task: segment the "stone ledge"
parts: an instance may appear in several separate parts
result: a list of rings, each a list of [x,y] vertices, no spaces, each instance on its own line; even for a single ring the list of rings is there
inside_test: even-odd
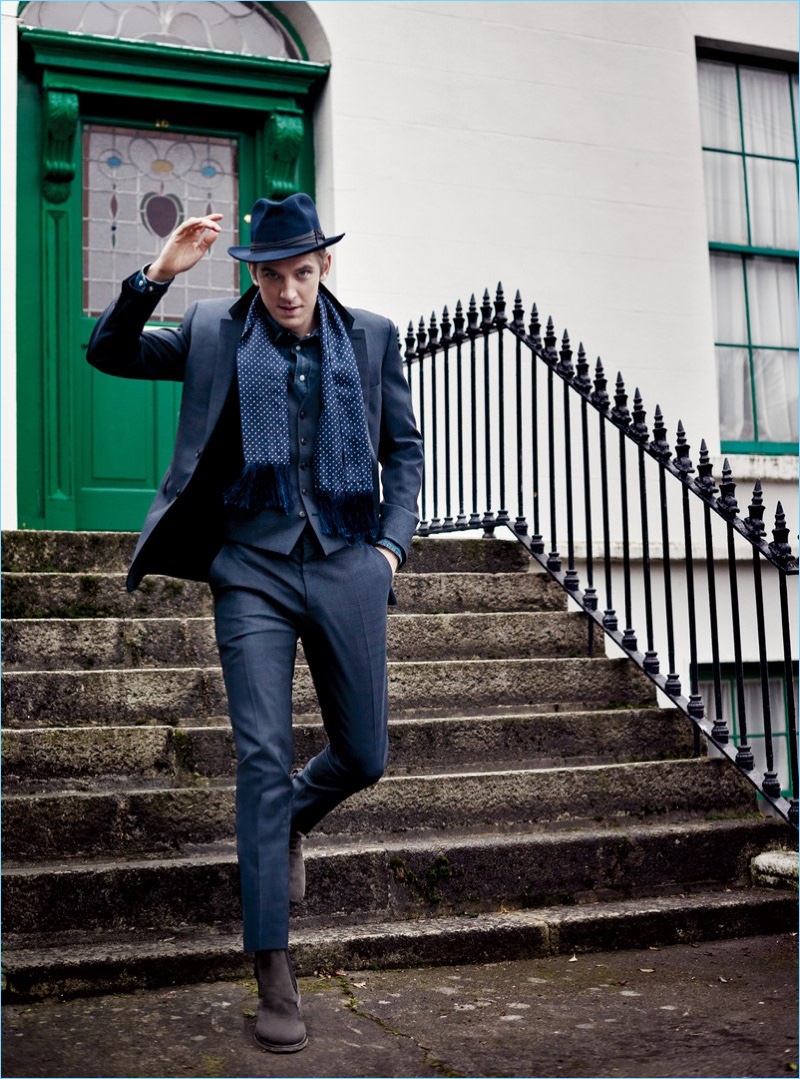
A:
[[[798,889],[798,857],[796,852],[787,850],[783,851],[779,850],[761,853],[753,858],[751,864],[751,872],[754,884],[764,887],[777,888],[789,888]]]

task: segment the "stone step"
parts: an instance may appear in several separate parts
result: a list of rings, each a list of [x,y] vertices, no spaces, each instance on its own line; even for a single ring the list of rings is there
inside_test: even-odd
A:
[[[618,948],[641,949],[771,933],[794,932],[797,920],[796,893],[763,889],[705,891],[688,896],[641,897],[613,902],[429,919],[304,929],[292,934],[291,945],[296,971],[302,976],[322,971],[377,969],[394,967],[499,962],[553,955],[585,954]],[[185,984],[189,982],[252,978],[252,959],[242,953],[240,932],[236,926],[177,927],[122,933],[60,934],[35,941],[9,938],[4,952],[4,1003],[30,1001]]]
[[[135,593],[126,593],[124,575],[113,573],[31,573],[2,573],[2,613],[4,618],[20,619],[43,618],[121,618],[206,617],[212,614],[211,595],[207,584],[157,576],[147,577]],[[567,607],[566,595],[557,583],[541,573],[488,573],[482,572],[422,573],[408,572],[404,566],[396,578],[394,586],[400,613],[450,613],[490,611],[564,611]]]
[[[759,818],[744,820],[633,823],[568,832],[459,835],[447,834],[429,839],[367,837],[358,842],[335,842],[312,836],[306,843],[307,899],[293,908],[293,925],[356,922],[365,919],[424,918],[555,905],[606,901],[638,895],[669,894],[712,883],[731,887],[749,883],[748,868],[752,857],[784,847],[792,842],[788,826],[776,820]],[[111,862],[61,861],[29,867],[7,868],[3,878],[3,930],[26,934],[141,928],[157,925],[209,925],[235,921],[241,917],[236,849],[232,843],[193,851],[189,856]]]
[[[20,530],[2,532],[2,568],[5,573],[107,573],[126,574],[138,537],[137,533]],[[412,572],[524,572],[530,567],[530,559],[524,547],[511,537],[499,536],[491,541],[473,535],[469,536],[417,539],[413,541],[406,568]]]
[[[437,761],[446,761],[449,770],[476,770],[512,762],[514,767],[555,767],[560,765],[689,757],[694,746],[690,723],[676,710],[633,709],[627,710],[399,719],[389,721],[389,774],[403,774],[434,769]],[[129,783],[183,781],[200,778],[234,778],[236,752],[228,723],[217,727],[123,727],[4,730],[2,736],[4,792],[32,793],[49,788],[87,789]],[[326,738],[320,722],[295,723],[294,733],[296,760],[301,764],[323,748]]]
[[[360,835],[514,827],[572,826],[588,821],[620,821],[653,817],[685,817],[722,812],[743,817],[757,812],[754,788],[723,759],[699,759],[505,771],[386,777],[373,788],[355,794],[328,815],[317,829],[321,835]],[[2,823],[5,860],[28,862],[81,855],[130,857],[233,839],[235,786],[219,782],[185,787],[137,788],[114,791],[66,791],[33,795],[13,794],[5,796]]]
[[[413,710],[434,714],[436,710],[466,713],[497,706],[516,709],[543,706],[555,710],[652,706],[655,702],[655,690],[647,678],[626,659],[595,658],[468,660],[389,663],[389,705],[394,716]],[[133,724],[179,725],[191,716],[193,725],[227,714],[225,691],[219,667],[95,671],[11,672],[3,675],[4,727],[61,727]],[[309,669],[300,666],[294,676],[294,707],[296,714],[314,714],[318,707]]]
[[[215,666],[219,661],[212,617],[200,618],[106,619],[12,619],[3,622],[3,666],[5,671],[50,671],[54,670],[131,669],[184,666],[193,667]],[[589,624],[582,615],[547,612],[520,612],[487,614],[397,615],[388,620],[388,655],[391,660],[452,659],[526,658],[587,655]],[[594,628],[594,652],[603,653],[602,632]]]

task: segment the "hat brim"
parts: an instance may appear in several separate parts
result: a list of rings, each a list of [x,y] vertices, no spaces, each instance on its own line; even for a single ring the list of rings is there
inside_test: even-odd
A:
[[[261,247],[253,251],[250,246],[236,246],[227,248],[228,254],[238,260],[255,263],[283,260],[329,247],[339,242],[346,234],[341,234],[326,238],[320,243],[300,245],[291,248],[265,249]]]

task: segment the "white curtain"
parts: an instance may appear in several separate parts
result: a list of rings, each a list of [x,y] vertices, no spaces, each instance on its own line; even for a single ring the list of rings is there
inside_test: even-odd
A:
[[[752,395],[749,350],[745,348],[718,348],[716,352],[720,418],[720,438],[724,441],[754,441],[755,433],[752,414]]]
[[[710,241],[794,252],[798,246],[798,195],[795,136],[790,95],[797,95],[797,79],[784,72],[740,66],[723,62],[699,61],[698,66],[705,181]],[[797,438],[798,317],[796,261],[788,259],[734,255],[713,252],[711,262],[715,339],[719,347],[717,353],[722,440],[742,441],[796,442]],[[756,421],[752,406],[755,391]]]

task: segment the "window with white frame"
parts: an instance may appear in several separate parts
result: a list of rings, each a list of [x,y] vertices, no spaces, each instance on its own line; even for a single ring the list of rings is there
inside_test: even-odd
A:
[[[798,429],[798,213],[797,70],[699,54],[698,61],[699,90],[720,410],[720,434],[723,452],[797,453]]]

